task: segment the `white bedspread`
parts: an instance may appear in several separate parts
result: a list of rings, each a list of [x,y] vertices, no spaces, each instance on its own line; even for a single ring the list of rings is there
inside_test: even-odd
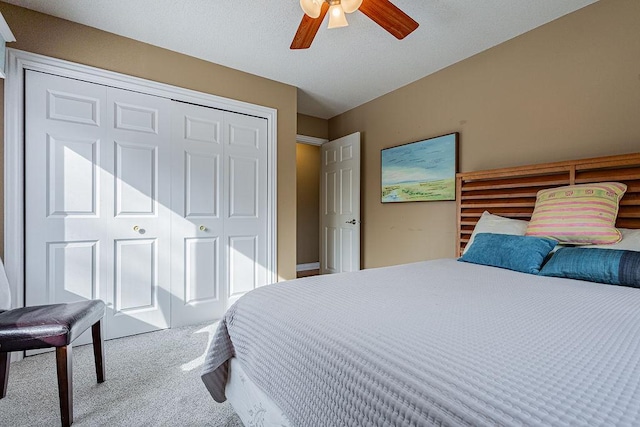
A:
[[[294,426],[385,425],[640,425],[640,290],[564,279],[546,278],[446,259],[337,275],[313,277],[271,285],[246,294],[229,310],[215,336],[206,358],[203,380],[215,399],[223,402],[228,358],[237,356],[249,377],[282,409]]]

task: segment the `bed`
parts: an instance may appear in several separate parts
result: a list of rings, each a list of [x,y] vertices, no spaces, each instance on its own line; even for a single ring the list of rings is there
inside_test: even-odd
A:
[[[215,401],[229,400],[247,426],[428,425],[639,425],[640,417],[640,289],[569,278],[543,276],[450,259],[443,259],[328,276],[318,276],[279,283],[251,291],[229,309],[214,335],[205,360],[202,379]],[[640,227],[640,154],[618,156],[461,174],[457,175],[458,209],[458,254],[478,252],[481,240],[494,234],[478,234],[476,243],[468,244],[485,211],[511,220],[532,221],[538,191],[557,186],[615,181],[627,187],[617,212],[617,226],[633,232]],[[577,248],[562,248],[551,255],[552,259]],[[526,239],[530,236],[498,236],[510,239]],[[593,254],[599,249],[578,249]],[[640,270],[632,264],[631,275]]]

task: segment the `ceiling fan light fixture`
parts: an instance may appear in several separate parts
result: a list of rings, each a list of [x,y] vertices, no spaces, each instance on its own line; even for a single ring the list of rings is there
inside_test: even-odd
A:
[[[329,14],[329,21],[328,28],[330,29],[348,26],[348,23],[342,6],[339,0],[337,1],[333,1],[330,3]]]
[[[364,0],[341,0],[341,4],[343,9],[345,13],[352,13],[356,11],[361,5],[363,1]]]
[[[306,49],[310,47],[327,13],[329,14],[329,28],[335,28],[349,25],[344,13],[357,10],[361,12],[397,39],[402,40],[418,28],[419,24],[395,5],[388,0],[336,0],[299,0],[303,9],[307,12],[307,6],[313,9],[308,12],[314,14],[318,4],[320,8],[318,17],[314,18],[305,13],[302,18],[290,47],[290,49]]]
[[[314,19],[319,17],[321,10],[321,6],[324,0],[300,0],[300,5],[305,14]]]

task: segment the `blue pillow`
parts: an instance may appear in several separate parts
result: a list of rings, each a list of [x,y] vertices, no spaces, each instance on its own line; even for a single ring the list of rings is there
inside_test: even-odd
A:
[[[623,286],[640,287],[640,252],[608,249],[568,248],[562,248],[556,252],[539,274],[545,276],[569,278]]]
[[[480,233],[475,236],[474,242],[459,260],[466,262],[503,268],[526,273],[537,274],[545,258],[556,245],[556,241],[551,239],[528,236],[523,236],[488,233]]]

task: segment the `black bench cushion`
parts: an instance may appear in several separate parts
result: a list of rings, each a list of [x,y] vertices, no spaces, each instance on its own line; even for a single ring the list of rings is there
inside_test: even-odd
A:
[[[5,311],[0,313],[0,352],[8,352],[51,347],[60,347],[68,345],[83,332],[102,318],[105,311],[105,304],[98,300],[71,303],[46,305],[20,308]]]

